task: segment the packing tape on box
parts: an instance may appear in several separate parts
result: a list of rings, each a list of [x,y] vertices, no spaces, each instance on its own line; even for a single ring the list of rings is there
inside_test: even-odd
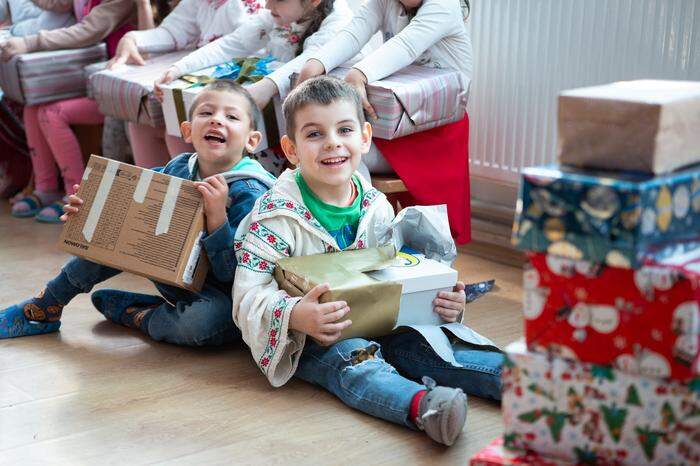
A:
[[[92,169],[91,167],[87,166],[85,169],[84,174],[83,172],[82,180],[84,180],[84,181],[88,179]]]
[[[171,220],[177,200],[181,184],[182,184],[182,179],[173,177],[170,180],[162,206],[156,227],[155,235],[157,236],[168,232]]]
[[[141,205],[144,201],[154,172],[150,170],[143,170],[141,174],[133,195],[133,200]]]
[[[89,213],[82,231],[85,239],[90,243],[92,239],[99,219],[119,166],[119,162],[113,160],[109,160],[105,169],[104,174],[99,186]]]

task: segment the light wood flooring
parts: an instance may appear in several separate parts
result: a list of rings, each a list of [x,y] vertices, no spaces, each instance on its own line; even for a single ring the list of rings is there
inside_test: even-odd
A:
[[[323,390],[296,380],[278,390],[270,387],[246,351],[239,347],[194,349],[152,342],[135,332],[108,322],[92,307],[88,296],[79,296],[65,310],[60,333],[0,341],[0,464],[253,464],[443,464],[466,465],[470,456],[502,432],[499,406],[470,397],[466,430],[451,449],[433,443],[424,435],[351,410]],[[61,227],[12,218],[5,200],[0,207],[0,306],[10,305],[38,291],[68,257],[54,247]],[[498,290],[467,307],[467,323],[502,346],[521,336],[521,270],[483,258],[483,248],[479,256],[461,253],[456,263],[461,279],[469,282],[496,277]],[[154,290],[148,281],[125,273],[101,285],[147,292]]]

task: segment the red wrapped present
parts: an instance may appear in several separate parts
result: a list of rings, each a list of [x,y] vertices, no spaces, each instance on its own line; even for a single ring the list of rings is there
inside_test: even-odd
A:
[[[534,452],[516,451],[503,448],[503,437],[498,437],[470,459],[470,466],[507,466],[511,465],[532,466],[561,466],[569,464],[569,463],[553,459],[545,458]]]
[[[524,273],[524,295],[525,335],[528,347],[532,352],[545,352],[566,358],[598,364],[613,364],[616,368],[631,373],[687,381],[699,372],[700,316],[700,248],[683,255],[676,255],[669,259],[653,262],[638,269],[625,269],[593,264],[542,253],[528,252],[530,266]]]

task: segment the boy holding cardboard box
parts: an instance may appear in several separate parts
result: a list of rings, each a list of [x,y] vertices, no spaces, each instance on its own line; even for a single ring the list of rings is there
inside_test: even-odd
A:
[[[329,289],[327,284],[318,285],[301,297],[292,297],[279,287],[273,276],[276,262],[281,258],[378,246],[377,234],[388,227],[394,215],[386,198],[355,172],[362,154],[369,151],[372,127],[365,121],[359,95],[347,84],[335,78],[320,77],[305,82],[289,94],[283,106],[288,134],[281,139],[284,153],[300,169],[283,173],[273,188],[257,201],[252,211],[239,227],[234,244],[238,260],[233,295],[234,319],[260,368],[274,387],[284,385],[293,375],[328,389],[351,407],[398,424],[423,430],[435,441],[451,446],[462,430],[466,417],[466,396],[463,391],[494,399],[500,399],[500,374],[503,360],[502,353],[459,341],[453,348],[455,358],[463,367],[451,366],[437,356],[418,333],[412,331],[383,337],[374,342],[361,338],[351,338],[338,342],[342,331],[353,323],[346,318],[350,310],[346,302],[319,303],[320,296]],[[458,282],[452,292],[440,292],[434,301],[435,311],[447,322],[457,321],[465,306],[464,284]],[[413,381],[423,377],[423,385]]]
[[[211,84],[199,95],[182,127],[186,140],[194,145],[198,152],[179,155],[159,171],[177,177],[192,180],[203,198],[206,221],[206,233],[201,241],[211,266],[201,292],[194,292],[172,286],[154,283],[163,297],[113,290],[101,290],[92,294],[93,303],[108,319],[131,328],[136,328],[155,340],[194,346],[223,343],[239,336],[232,319],[230,294],[236,263],[233,247],[234,233],[240,221],[250,210],[253,204],[275,181],[258,163],[243,156],[244,151],[252,152],[262,136],[254,127],[257,108],[248,93],[238,84],[224,81]],[[58,331],[62,309],[76,295],[90,291],[93,286],[118,274],[119,270],[74,257],[63,268],[60,274],[50,281],[38,296],[0,311],[0,339]],[[73,194],[62,220],[78,212],[83,201]]]

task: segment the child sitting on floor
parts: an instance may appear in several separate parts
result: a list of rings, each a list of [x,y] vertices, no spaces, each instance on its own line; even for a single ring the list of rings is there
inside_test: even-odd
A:
[[[239,85],[230,81],[220,81],[206,86],[193,102],[188,121],[182,123],[182,132],[198,151],[194,154],[184,153],[157,171],[194,181],[203,197],[207,232],[201,242],[211,265],[202,292],[194,292],[171,286],[154,283],[163,297],[113,290],[99,290],[92,295],[92,302],[110,321],[139,330],[154,340],[193,346],[222,344],[239,337],[239,333],[232,320],[230,295],[236,264],[233,247],[234,233],[241,219],[247,215],[256,199],[272,185],[274,178],[257,163],[243,156],[244,151],[252,151],[262,138],[255,126],[255,114],[258,110],[248,93]],[[79,294],[89,292],[93,286],[117,275],[121,271],[79,258],[72,258],[58,275],[35,297],[0,311],[0,339],[58,331],[63,307]],[[82,201],[73,194],[63,219],[78,211]]]
[[[500,399],[500,374],[503,361],[502,354],[468,342],[454,344],[454,358],[464,367],[455,367],[441,360],[418,332],[412,331],[383,337],[374,342],[359,338],[338,341],[343,330],[352,324],[343,318],[351,311],[345,302],[319,303],[319,297],[328,289],[328,285],[318,285],[302,297],[291,297],[280,288],[273,277],[274,265],[280,258],[379,246],[376,235],[388,227],[395,214],[386,198],[356,172],[362,154],[368,151],[371,140],[371,126],[365,121],[358,93],[344,81],[328,77],[320,77],[303,83],[290,93],[284,104],[287,135],[282,138],[282,147],[289,160],[300,168],[282,174],[271,190],[258,200],[237,231],[235,244],[238,261],[233,291],[233,309],[234,319],[257,364],[273,386],[281,386],[294,376],[326,388],[351,407],[398,424],[423,430],[435,441],[451,446],[462,430],[466,416],[466,392],[493,399]],[[464,284],[459,281],[452,292],[440,292],[434,302],[434,310],[447,322],[457,322],[465,307]]]

